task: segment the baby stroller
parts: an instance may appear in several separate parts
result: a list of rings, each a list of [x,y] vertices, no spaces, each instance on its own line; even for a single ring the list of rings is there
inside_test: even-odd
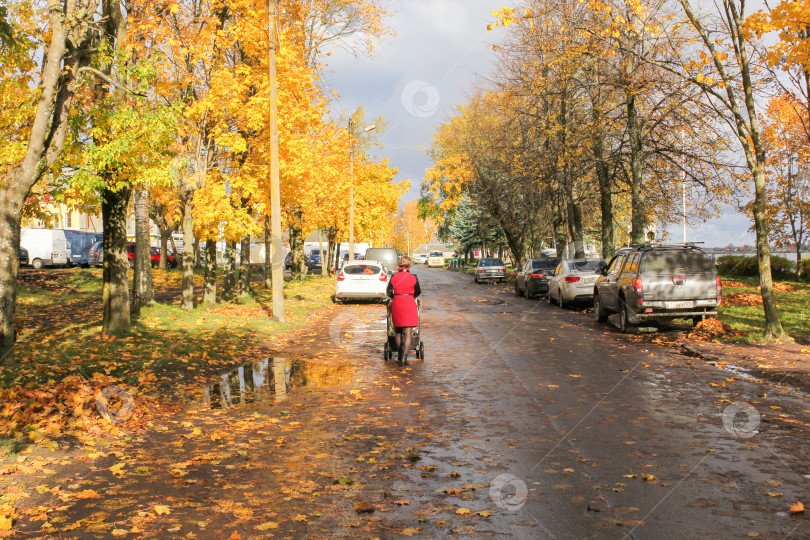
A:
[[[384,361],[392,360],[394,355],[397,351],[396,340],[396,328],[393,323],[391,308],[391,300],[386,302],[387,320],[387,339],[384,348]],[[419,315],[419,325],[413,329],[410,351],[415,351],[415,357],[420,360],[424,360],[424,344],[420,338],[421,316],[420,310],[421,306],[421,301],[418,297],[416,300],[417,306],[417,311]]]

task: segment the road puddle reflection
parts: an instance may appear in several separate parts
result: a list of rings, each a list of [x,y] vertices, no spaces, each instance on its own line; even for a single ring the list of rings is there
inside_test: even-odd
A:
[[[223,409],[259,403],[277,403],[284,400],[297,389],[305,387],[331,387],[349,379],[355,368],[348,364],[320,364],[278,357],[249,363],[223,374],[216,380],[204,388],[202,397],[203,405],[215,409]]]

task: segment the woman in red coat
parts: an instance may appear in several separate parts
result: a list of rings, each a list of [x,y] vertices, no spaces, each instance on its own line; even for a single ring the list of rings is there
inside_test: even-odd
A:
[[[419,320],[416,299],[422,292],[417,277],[409,272],[413,261],[408,256],[404,256],[399,259],[399,272],[393,275],[387,287],[387,293],[392,299],[390,308],[394,326],[396,327],[396,343],[398,350],[399,364],[404,365],[408,364],[407,358],[411,345],[413,328],[419,326]]]

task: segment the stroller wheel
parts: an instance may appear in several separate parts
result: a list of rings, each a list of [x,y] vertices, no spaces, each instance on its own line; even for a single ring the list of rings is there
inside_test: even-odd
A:
[[[424,360],[425,356],[424,355],[424,343],[420,341],[419,345],[416,351],[416,357],[421,360]]]
[[[391,357],[391,353],[392,353],[390,346],[388,342],[386,342],[384,346],[384,361],[388,361]]]

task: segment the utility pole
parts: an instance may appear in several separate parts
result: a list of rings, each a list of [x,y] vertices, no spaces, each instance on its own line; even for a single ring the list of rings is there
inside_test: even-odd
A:
[[[353,171],[353,166],[355,157],[354,132],[354,123],[352,118],[350,118],[348,124],[348,128],[350,139],[350,156],[349,165],[350,187],[349,229],[349,262],[354,261],[354,214]]]
[[[266,0],[266,7],[268,15],[268,41],[269,45],[268,68],[270,91],[270,134],[271,138],[270,159],[270,187],[272,262],[272,309],[273,319],[279,322],[285,322],[283,287],[283,269],[280,198],[279,163],[278,116],[277,95],[276,52],[279,44],[276,39],[277,0]]]

